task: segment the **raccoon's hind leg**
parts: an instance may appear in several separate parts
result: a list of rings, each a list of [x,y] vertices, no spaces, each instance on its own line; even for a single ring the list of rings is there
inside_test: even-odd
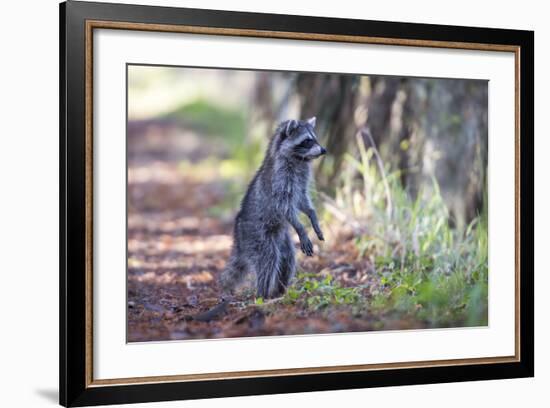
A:
[[[280,245],[280,252],[281,256],[280,263],[280,271],[279,290],[280,294],[284,294],[289,284],[295,273],[296,266],[294,245],[290,235],[287,230],[283,236]]]
[[[257,295],[264,298],[272,298],[280,295],[280,281],[281,255],[275,239],[273,238],[265,243],[261,250],[260,256],[256,259],[256,263],[255,267],[256,271],[256,277]]]
[[[220,283],[225,294],[226,293],[230,293],[244,278],[249,270],[247,262],[243,259],[237,254],[232,254],[224,270],[221,275],[220,279]]]

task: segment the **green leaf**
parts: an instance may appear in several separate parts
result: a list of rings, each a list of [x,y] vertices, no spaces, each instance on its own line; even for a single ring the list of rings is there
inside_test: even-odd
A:
[[[323,284],[328,285],[330,285],[333,279],[332,275],[331,274],[327,274],[323,281]]]

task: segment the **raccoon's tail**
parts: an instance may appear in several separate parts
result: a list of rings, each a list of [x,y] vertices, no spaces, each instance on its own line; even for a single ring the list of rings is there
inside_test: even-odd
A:
[[[220,279],[220,283],[225,294],[226,293],[230,293],[238,284],[242,282],[247,273],[248,269],[246,262],[241,259],[237,254],[232,254],[224,270],[221,275]]]

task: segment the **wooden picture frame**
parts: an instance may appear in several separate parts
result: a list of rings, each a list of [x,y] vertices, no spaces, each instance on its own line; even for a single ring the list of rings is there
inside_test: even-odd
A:
[[[60,5],[60,401],[63,406],[78,406],[312,391],[524,377],[534,376],[534,202],[533,165],[534,147],[534,32],[526,31],[373,21],[175,8],[68,1]],[[515,296],[515,354],[510,356],[378,364],[295,368],[283,370],[272,370],[98,380],[93,375],[92,279],[93,275],[93,162],[93,31],[100,28],[225,36],[236,36],[354,43],[511,52],[515,54],[515,210],[516,279]]]

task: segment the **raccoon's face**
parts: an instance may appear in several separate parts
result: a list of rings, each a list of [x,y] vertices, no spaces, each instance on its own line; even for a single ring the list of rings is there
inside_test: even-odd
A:
[[[283,139],[280,146],[280,150],[286,155],[304,161],[309,161],[318,158],[326,153],[326,149],[319,144],[314,129],[316,121],[315,116],[309,119],[304,121],[289,120],[286,124],[283,135]]]

